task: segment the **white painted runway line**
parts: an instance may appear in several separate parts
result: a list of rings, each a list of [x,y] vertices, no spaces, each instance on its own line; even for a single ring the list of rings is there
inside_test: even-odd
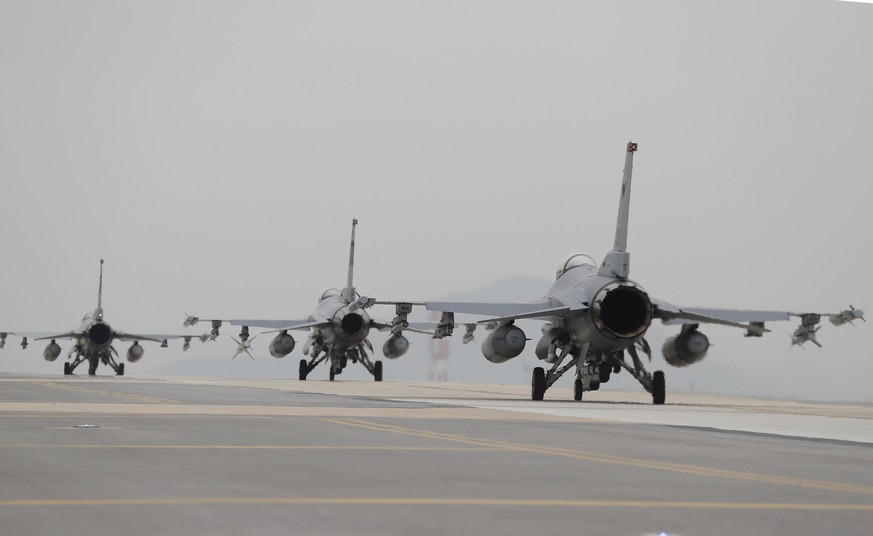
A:
[[[514,400],[501,401],[474,399],[416,399],[410,401],[527,413],[603,421],[703,428],[807,438],[847,441],[873,444],[873,423],[870,419],[786,413],[764,409],[733,408],[698,406],[654,406],[650,405],[628,406],[616,404],[520,401]]]

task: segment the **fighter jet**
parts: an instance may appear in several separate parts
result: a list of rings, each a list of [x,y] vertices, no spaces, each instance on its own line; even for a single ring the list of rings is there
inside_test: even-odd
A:
[[[100,259],[100,270],[97,307],[93,312],[85,315],[79,327],[71,331],[59,333],[29,332],[0,332],[0,348],[5,347],[6,337],[11,334],[21,337],[21,348],[26,349],[29,343],[28,338],[35,340],[50,340],[43,352],[43,356],[46,361],[53,362],[60,356],[61,348],[57,342],[58,339],[72,339],[74,343],[67,355],[67,360],[64,364],[64,375],[71,375],[80,364],[87,360],[89,363],[88,374],[92,376],[96,374],[97,367],[101,363],[112,368],[117,375],[124,376],[125,364],[116,362],[118,354],[112,343],[117,340],[133,341],[127,352],[127,360],[131,363],[136,363],[143,357],[144,349],[138,342],[143,341],[159,342],[162,347],[167,347],[169,338],[184,338],[183,351],[189,348],[191,339],[196,337],[205,340],[205,335],[198,336],[188,335],[152,335],[130,334],[115,330],[105,321],[102,305],[103,259]],[[74,353],[76,358],[70,361]]]
[[[492,326],[492,330],[482,343],[482,354],[491,362],[502,363],[521,354],[528,339],[524,331],[514,324],[517,319],[533,319],[546,320],[534,354],[551,367],[546,371],[544,367],[533,368],[531,395],[532,400],[542,400],[547,389],[568,371],[575,368],[574,399],[581,400],[583,392],[596,390],[622,369],[627,370],[652,395],[653,404],[664,404],[666,395],[664,371],[647,372],[639,353],[646,354],[651,361],[651,347],[644,337],[653,320],[658,319],[664,323],[681,325],[681,331],[663,344],[662,354],[670,366],[683,367],[703,360],[709,348],[709,340],[699,329],[700,324],[711,323],[744,329],[747,336],[760,337],[766,331],[765,322],[801,317],[801,324],[792,339],[796,345],[808,341],[818,344],[815,335],[821,315],[813,313],[793,313],[785,311],[753,311],[678,307],[651,297],[641,285],[629,279],[630,257],[627,245],[633,158],[638,144],[629,142],[627,148],[613,248],[599,265],[589,255],[579,254],[571,256],[558,269],[555,282],[542,299],[524,303],[423,302],[428,310],[443,312],[437,332],[438,337],[451,335],[455,325],[454,314],[471,314],[489,317],[478,323]],[[830,317],[835,326],[863,317],[862,311],[852,308]],[[472,330],[468,324],[465,341],[472,340]]]
[[[306,380],[310,372],[322,362],[329,362],[329,378],[332,382],[349,363],[361,363],[373,376],[375,381],[382,381],[383,373],[382,361],[372,362],[368,353],[373,353],[373,347],[367,336],[372,328],[392,332],[381,348],[385,358],[396,359],[405,354],[410,344],[402,334],[404,330],[433,334],[436,323],[411,323],[406,319],[413,306],[408,303],[382,302],[394,304],[396,317],[389,323],[378,322],[367,314],[366,309],[376,303],[375,299],[359,295],[353,284],[355,237],[355,230],[358,220],[352,219],[352,225],[347,282],[343,289],[329,288],[323,292],[313,313],[307,317],[295,320],[223,319],[203,319],[187,314],[183,326],[192,326],[201,321],[211,322],[212,330],[208,337],[215,339],[223,322],[241,326],[239,339],[233,338],[238,348],[233,358],[244,353],[254,360],[251,350],[250,326],[269,330],[262,333],[278,333],[269,344],[269,351],[273,357],[282,358],[292,353],[297,341],[287,332],[294,330],[310,330],[310,334],[303,346],[303,354],[310,356],[310,360],[300,359],[298,380]]]

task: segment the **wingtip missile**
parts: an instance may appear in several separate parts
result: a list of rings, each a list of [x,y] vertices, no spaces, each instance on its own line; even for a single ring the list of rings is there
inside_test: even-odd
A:
[[[832,324],[836,326],[840,326],[847,323],[852,324],[857,320],[865,321],[863,310],[857,309],[850,305],[848,309],[843,310],[838,313],[829,315],[829,319]]]

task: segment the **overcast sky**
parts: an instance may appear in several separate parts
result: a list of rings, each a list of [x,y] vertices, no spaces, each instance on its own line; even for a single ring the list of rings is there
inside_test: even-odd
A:
[[[543,284],[518,299],[540,297],[568,252],[583,251],[599,259],[611,248],[626,141],[638,141],[630,221],[631,276],[657,298],[680,305],[832,312],[849,305],[873,307],[871,215],[873,124],[873,5],[829,1],[679,2],[347,1],[149,2],[0,0],[0,219],[4,242],[0,329],[37,331],[68,330],[96,305],[98,259],[105,258],[104,310],[114,328],[131,332],[182,332],[183,310],[206,317],[297,318],[310,313],[323,289],[345,284],[350,218],[359,218],[356,281],[361,293],[386,299],[461,298],[502,278],[538,278]],[[779,395],[873,400],[870,325],[821,328],[822,349],[788,349],[793,323],[774,324],[767,338],[750,340],[725,327],[706,330],[713,345],[706,362],[666,376],[676,389],[726,370],[748,375],[748,384]],[[183,360],[202,374],[296,376],[298,350],[286,361],[269,358],[265,336],[255,342],[258,362],[227,361],[234,347],[227,338],[187,353],[153,348],[127,374],[175,373]],[[527,383],[524,359],[532,360],[534,342],[517,364],[492,365],[479,356],[451,361],[452,378]],[[0,354],[0,371],[61,372],[61,364],[41,360],[42,343],[22,352],[13,339]],[[415,340],[405,360],[386,364],[386,378],[426,379],[426,341]],[[658,348],[670,331],[659,327],[649,335]],[[539,338],[537,323],[527,323],[529,337]]]

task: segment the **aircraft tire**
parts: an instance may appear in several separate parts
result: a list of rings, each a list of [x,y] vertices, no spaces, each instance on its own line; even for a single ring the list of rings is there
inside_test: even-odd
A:
[[[92,360],[89,360],[89,367],[88,372],[89,376],[95,376],[96,374],[96,370],[98,365],[98,361],[96,359]]]
[[[374,370],[373,374],[374,376],[374,381],[378,382],[382,382],[382,376],[383,368],[381,360],[377,360],[374,364]]]
[[[653,373],[652,384],[652,389],[653,405],[661,405],[665,403],[666,393],[666,388],[664,372],[662,371],[656,371]]]
[[[575,401],[581,401],[583,397],[583,383],[581,379],[576,379],[574,382],[574,393],[573,397]]]
[[[307,360],[301,358],[299,365],[299,374],[298,379],[301,381],[305,381],[307,378],[309,370]]]
[[[546,388],[545,370],[541,367],[535,367],[532,372],[532,376],[531,399],[535,401],[539,400],[543,400]]]
[[[124,374],[125,369],[125,365],[124,363],[120,363],[118,366],[117,372],[117,376],[123,376]]]
[[[599,383],[605,383],[609,381],[612,372],[612,368],[607,364],[603,363],[600,367],[599,372]]]
[[[335,372],[333,368],[333,365],[331,365],[329,375],[329,379],[330,381],[334,381],[335,379]]]
[[[72,374],[71,367],[69,362],[65,362],[64,365],[64,375],[67,376]]]

